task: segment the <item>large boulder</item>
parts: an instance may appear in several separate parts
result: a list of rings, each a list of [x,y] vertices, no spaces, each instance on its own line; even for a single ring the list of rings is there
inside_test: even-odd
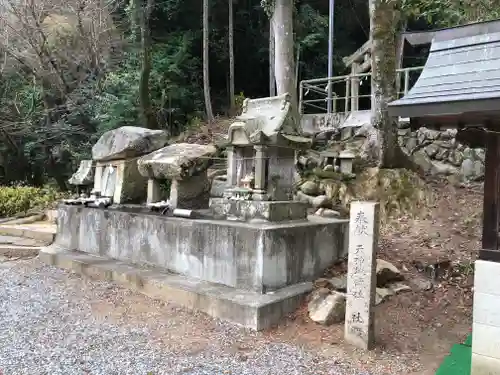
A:
[[[153,130],[141,127],[125,126],[104,133],[92,149],[92,159],[98,161],[107,161],[112,160],[133,158],[147,154],[157,150],[167,145],[168,137],[167,133],[161,130]]]
[[[205,145],[182,143],[167,146],[142,157],[138,161],[138,169],[142,176],[150,178],[161,179],[172,179],[181,180],[188,177],[197,175],[206,171],[213,161],[213,157],[217,151],[215,145]]]

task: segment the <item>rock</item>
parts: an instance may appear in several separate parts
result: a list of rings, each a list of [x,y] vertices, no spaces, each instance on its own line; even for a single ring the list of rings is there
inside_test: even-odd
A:
[[[300,187],[300,191],[307,195],[314,196],[319,194],[319,188],[318,184],[313,181],[307,180],[309,181],[305,181]]]
[[[140,127],[124,126],[104,133],[92,149],[92,159],[98,161],[104,161],[137,157],[150,153],[164,147],[167,143],[168,137],[167,133],[161,130],[153,130]]]
[[[335,277],[332,278],[328,280],[330,284],[335,290],[343,292],[346,292],[347,288],[347,274],[343,274],[343,275]]]
[[[431,281],[422,277],[415,277],[417,278],[413,278],[410,282],[414,289],[418,290],[419,291],[427,291],[432,289],[433,285]]]
[[[449,175],[458,174],[458,169],[451,165],[442,162],[436,161],[432,161],[432,165],[433,167],[431,171],[432,176],[433,175]]]
[[[198,175],[206,171],[212,162],[212,157],[217,151],[215,146],[183,143],[179,143],[167,146],[140,158],[138,161],[138,171],[145,177],[161,179],[181,179],[191,176]]]
[[[407,285],[400,283],[396,283],[389,285],[390,290],[395,294],[398,294],[406,291],[410,291],[413,289]]]
[[[76,185],[91,185],[94,181],[94,166],[92,160],[82,160],[77,171],[76,171],[68,181],[69,184]]]
[[[389,283],[395,281],[400,281],[403,279],[399,269],[389,262],[381,259],[376,259],[376,265],[377,287],[383,287]]]
[[[405,147],[409,152],[410,154],[413,153],[413,152],[417,146],[417,138],[416,138],[413,136],[411,136],[406,142]]]
[[[421,149],[412,154],[412,158],[414,163],[420,167],[424,173],[430,173],[433,169],[433,164],[432,162],[426,153]]]
[[[210,197],[223,197],[224,192],[227,187],[227,183],[228,182],[217,179],[213,179],[211,184]]]
[[[335,167],[333,165],[330,164],[326,165],[323,169],[323,171],[327,172],[331,172],[335,171]]]
[[[473,165],[474,175],[474,180],[478,180],[483,178],[484,177],[485,167],[482,161],[480,160],[475,160]]]
[[[314,197],[311,202],[311,203],[314,208],[323,208],[331,205],[331,202],[329,198],[325,195],[319,195],[321,196]]]
[[[434,144],[431,144],[426,147],[425,146],[425,151],[427,155],[431,158],[432,158],[437,154],[439,150],[438,146]]]
[[[298,191],[295,196],[295,199],[301,202],[312,204],[312,201],[315,197],[310,196],[306,194],[301,191]]]
[[[387,300],[388,298],[394,294],[392,290],[387,288],[378,288],[377,286],[376,291],[376,297],[375,304],[378,305],[383,302]]]
[[[344,293],[336,292],[334,291],[329,294],[319,293],[315,293],[308,305],[309,317],[315,322],[324,325],[330,325],[334,323],[341,322],[345,319],[346,297]]]
[[[460,169],[460,173],[462,177],[465,181],[469,181],[474,179],[475,174],[474,163],[471,159],[465,159],[462,163]]]
[[[342,215],[337,211],[331,209],[319,208],[315,213],[316,215],[329,218],[336,218]]]

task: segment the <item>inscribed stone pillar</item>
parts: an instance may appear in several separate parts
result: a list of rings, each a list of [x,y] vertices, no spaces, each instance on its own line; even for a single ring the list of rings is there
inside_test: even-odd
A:
[[[365,350],[371,350],[374,344],[374,306],[376,287],[376,260],[379,226],[379,204],[375,202],[352,202],[350,207],[348,271],[346,317],[345,332],[345,338],[347,342]]]

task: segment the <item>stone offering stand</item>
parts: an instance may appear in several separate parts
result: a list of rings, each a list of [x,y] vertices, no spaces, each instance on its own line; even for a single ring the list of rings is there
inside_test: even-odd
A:
[[[133,127],[124,127],[105,133],[93,148],[95,167],[94,189],[91,196],[66,201],[59,208],[58,228],[55,243],[41,252],[41,258],[52,264],[73,269],[83,274],[98,277],[131,286],[151,296],[168,300],[253,329],[264,329],[279,322],[282,317],[297,308],[306,293],[312,290],[312,282],[334,261],[345,256],[347,251],[347,220],[307,215],[308,204],[292,200],[294,180],[296,150],[309,147],[309,140],[300,136],[290,116],[289,95],[275,97],[245,101],[243,113],[230,128],[228,138],[227,178],[221,196],[210,197],[210,182],[206,173],[218,151],[214,145],[167,144],[165,132]],[[170,182],[170,193],[162,189],[164,179]]]

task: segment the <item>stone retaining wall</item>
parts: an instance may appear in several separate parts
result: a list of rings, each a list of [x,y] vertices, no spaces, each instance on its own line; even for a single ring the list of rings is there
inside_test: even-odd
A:
[[[451,175],[457,175],[466,181],[479,180],[484,177],[484,167],[485,153],[483,148],[471,148],[457,142],[455,138],[457,133],[457,128],[420,128],[414,131],[409,128],[409,124],[401,124],[398,130],[399,139],[399,143],[407,153],[413,157],[414,161],[430,174]]]

